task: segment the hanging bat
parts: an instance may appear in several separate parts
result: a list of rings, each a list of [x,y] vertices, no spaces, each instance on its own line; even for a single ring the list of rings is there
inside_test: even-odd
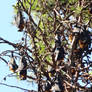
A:
[[[16,16],[14,18],[14,23],[19,30],[17,31],[22,32],[24,28],[24,26],[25,26],[23,13],[20,6],[19,7],[19,2],[18,5],[18,10]]]
[[[17,70],[18,66],[15,61],[13,54],[12,55],[10,61],[8,63],[9,69],[13,72],[15,72]]]
[[[53,50],[55,57],[55,61],[62,60],[64,59],[64,55],[65,53],[64,49],[61,45],[61,36],[56,34],[55,39],[55,46]]]
[[[26,80],[27,74],[27,63],[25,57],[26,56],[22,56],[19,63],[18,69],[15,71],[19,73],[19,76],[21,80]]]

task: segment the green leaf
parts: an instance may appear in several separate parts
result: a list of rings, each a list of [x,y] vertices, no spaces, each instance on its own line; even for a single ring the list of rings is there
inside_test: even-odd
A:
[[[92,75],[92,71],[89,71],[89,74]]]
[[[44,22],[40,21],[39,27],[43,30],[43,23]]]
[[[45,53],[45,46],[42,41],[41,41],[37,43],[37,46],[39,50],[39,54],[41,55]]]
[[[77,9],[73,6],[71,6],[70,9],[71,10],[73,11]]]
[[[51,62],[51,56],[49,54],[46,58],[47,61]]]
[[[68,0],[69,3],[72,4],[78,1],[79,0]]]
[[[31,8],[32,10],[36,9],[38,2],[38,0],[35,0],[33,3],[32,7]],[[38,8],[37,7],[37,9],[38,9]]]
[[[17,8],[17,4],[16,4],[12,6],[14,10],[14,12],[16,15],[18,11]]]
[[[59,0],[63,3],[65,3],[67,1],[65,0]]]
[[[87,10],[86,10],[82,12],[82,17],[83,15],[82,19],[83,23],[87,24],[89,21],[90,17]]]
[[[76,14],[80,14],[82,9],[82,7],[81,6],[77,6],[75,12]]]

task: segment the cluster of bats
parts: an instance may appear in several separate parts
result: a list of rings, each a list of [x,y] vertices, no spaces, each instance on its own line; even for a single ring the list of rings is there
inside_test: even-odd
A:
[[[83,30],[82,28],[78,28],[75,26],[71,33],[70,33],[68,38],[70,42],[71,46],[71,50],[72,48],[71,53],[71,58],[69,59],[74,58],[75,58],[76,55],[77,59],[80,58],[81,58],[82,54],[85,52],[83,51],[86,51],[90,48],[91,44],[91,37],[90,33],[84,26]],[[58,66],[60,66],[62,63],[64,59],[66,51],[65,51],[63,46],[62,45],[62,35],[61,37],[60,33],[56,33],[55,38],[55,46],[53,50],[55,58],[55,60]],[[46,89],[49,88],[49,90],[51,89],[52,90],[53,88],[57,88],[55,89],[56,91],[54,92],[64,92],[62,91],[62,87],[61,85],[61,89],[58,84],[59,84],[59,81],[56,82],[58,83],[54,83],[54,84],[51,88],[51,84],[49,82],[46,86]],[[71,69],[71,74],[73,74],[74,75],[76,71],[73,69]],[[73,59],[71,63],[74,62],[75,62],[74,59]],[[70,65],[74,67],[74,65],[71,65],[70,63]],[[51,91],[49,91],[49,92],[53,92]],[[78,57],[79,55],[80,57]],[[46,92],[48,92],[47,90]]]

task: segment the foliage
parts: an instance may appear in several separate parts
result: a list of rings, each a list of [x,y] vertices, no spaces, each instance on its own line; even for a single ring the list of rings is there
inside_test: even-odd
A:
[[[0,38],[0,42],[1,44],[5,43],[10,45],[14,47],[14,48],[11,52],[11,50],[4,51],[0,54],[0,58],[8,64],[7,60],[4,59],[4,56],[9,56],[11,59],[13,57],[16,59],[21,59],[21,57],[25,57],[24,61],[20,61],[24,64],[20,64],[18,69],[14,72],[17,76],[22,77],[19,79],[23,80],[27,79],[35,81],[38,85],[38,92],[52,92],[58,90],[60,90],[57,92],[89,92],[87,91],[92,92],[90,91],[92,80],[92,57],[91,59],[92,52],[91,54],[92,48],[91,42],[92,36],[92,10],[89,10],[90,7],[92,9],[91,1],[89,0],[17,0],[16,4],[14,5],[13,5],[15,12],[16,10],[14,20],[15,20],[14,24],[19,28],[18,32],[22,32],[24,33],[24,37],[22,39],[20,43],[13,43],[3,39],[4,38]],[[61,37],[60,42],[60,43],[56,41],[58,41],[56,38],[57,35]],[[21,76],[21,70],[23,71],[24,69],[23,76]],[[57,44],[61,45],[57,49]],[[57,59],[56,57],[57,53],[59,57]],[[80,84],[84,83],[85,85],[83,86]],[[59,53],[56,52],[56,50],[59,50]],[[11,53],[13,55],[11,58]],[[29,69],[31,71],[26,71]],[[24,63],[27,62],[27,65]],[[89,89],[88,85],[90,85]],[[60,57],[59,55],[60,52]]]

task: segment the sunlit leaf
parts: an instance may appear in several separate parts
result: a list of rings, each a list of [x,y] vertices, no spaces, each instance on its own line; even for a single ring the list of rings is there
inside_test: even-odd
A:
[[[36,9],[37,3],[38,5],[38,0],[35,0],[32,5],[31,9],[33,10]],[[37,9],[38,9],[38,8],[37,7]]]
[[[77,6],[75,12],[77,14],[81,13],[82,7],[81,6]]]

